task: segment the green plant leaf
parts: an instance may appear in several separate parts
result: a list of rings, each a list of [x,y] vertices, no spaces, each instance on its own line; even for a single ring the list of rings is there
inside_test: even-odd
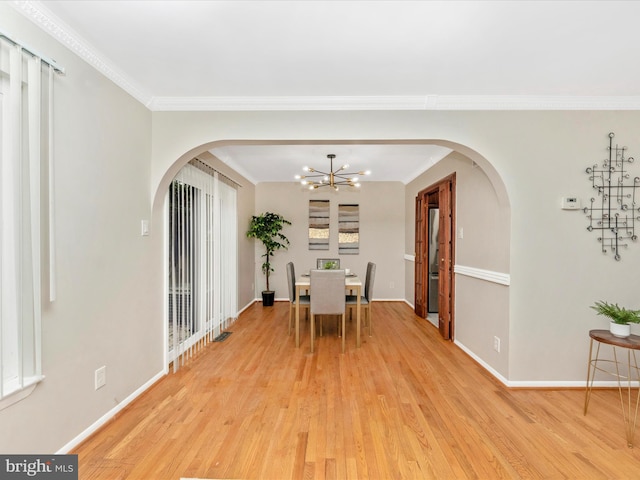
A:
[[[287,238],[281,231],[285,225],[291,225],[291,222],[287,220],[281,215],[270,212],[266,212],[257,216],[252,216],[246,235],[249,238],[255,238],[263,243],[266,252],[261,256],[265,257],[265,261],[262,265],[262,270],[266,278],[266,290],[270,290],[269,283],[270,272],[274,271],[270,262],[270,258],[276,250],[288,248],[289,242]]]
[[[597,301],[590,307],[600,315],[610,318],[613,323],[621,324],[640,323],[640,310],[633,310],[621,307],[616,303],[614,304],[603,301]]]

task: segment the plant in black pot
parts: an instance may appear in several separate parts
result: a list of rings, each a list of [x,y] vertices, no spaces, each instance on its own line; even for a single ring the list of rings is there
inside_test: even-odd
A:
[[[275,292],[270,289],[269,279],[270,273],[274,271],[269,260],[278,249],[286,249],[289,244],[289,240],[280,232],[285,225],[291,225],[291,223],[282,216],[271,212],[267,212],[257,216],[252,216],[249,228],[246,234],[248,238],[255,238],[261,241],[265,249],[265,260],[262,266],[262,270],[266,278],[266,290],[262,291],[263,302],[263,306],[272,306],[275,298]]]

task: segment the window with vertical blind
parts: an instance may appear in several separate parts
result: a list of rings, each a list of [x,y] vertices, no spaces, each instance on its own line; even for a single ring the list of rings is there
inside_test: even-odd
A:
[[[237,198],[236,185],[197,159],[182,168],[171,184],[168,193],[168,310],[168,344],[169,356],[175,370],[194,353],[216,337],[237,318]]]
[[[28,395],[43,377],[41,367],[41,228],[43,208],[41,191],[51,169],[50,160],[51,117],[54,67],[3,36],[0,40],[0,409],[5,408]]]

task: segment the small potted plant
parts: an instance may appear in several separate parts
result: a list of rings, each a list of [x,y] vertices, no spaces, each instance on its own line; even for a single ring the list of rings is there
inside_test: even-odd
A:
[[[625,338],[630,335],[630,323],[640,323],[640,310],[633,310],[620,307],[616,304],[611,304],[604,301],[598,301],[590,307],[595,310],[598,314],[608,317],[610,320],[610,331],[615,337]]]
[[[289,240],[280,232],[284,226],[292,224],[282,216],[271,212],[267,212],[257,216],[252,216],[249,228],[246,234],[248,238],[255,238],[261,241],[265,249],[265,260],[262,266],[262,270],[266,278],[266,290],[262,291],[263,302],[263,306],[272,306],[275,298],[275,291],[271,290],[269,282],[270,273],[274,271],[271,265],[270,260],[275,251],[288,248]]]

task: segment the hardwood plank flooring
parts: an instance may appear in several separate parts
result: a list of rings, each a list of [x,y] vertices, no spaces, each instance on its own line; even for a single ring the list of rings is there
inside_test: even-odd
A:
[[[640,478],[640,432],[636,448],[627,448],[617,389],[594,390],[587,417],[582,414],[585,389],[507,389],[451,342],[443,340],[430,323],[415,316],[409,306],[400,302],[375,302],[373,336],[363,335],[361,348],[355,349],[355,320],[347,325],[347,351],[343,355],[334,322],[325,321],[325,336],[316,338],[316,354],[309,354],[309,322],[301,321],[301,348],[295,349],[294,336],[288,336],[288,303],[278,302],[269,309],[258,303],[247,309],[230,329],[233,333],[225,342],[213,343],[176,374],[169,374],[127,407],[112,421],[78,447],[80,480],[176,480],[182,477],[228,479],[622,479]]]

